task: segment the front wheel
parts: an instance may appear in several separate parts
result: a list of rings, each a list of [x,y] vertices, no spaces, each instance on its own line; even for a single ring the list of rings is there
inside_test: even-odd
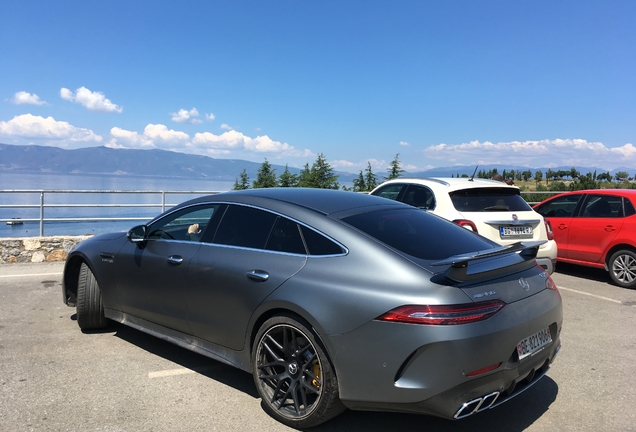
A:
[[[618,285],[625,288],[636,288],[636,253],[630,250],[621,250],[614,253],[609,260],[609,270],[610,276],[613,282]]]
[[[78,283],[76,308],[78,325],[83,330],[89,330],[105,328],[108,324],[108,320],[105,318],[104,313],[101,292],[99,286],[92,272],[86,263],[82,263],[79,274]]]
[[[338,382],[330,362],[312,331],[298,321],[286,316],[277,316],[266,321],[257,334],[255,347],[252,356],[252,364],[254,380],[265,409],[272,417],[289,426],[296,428],[305,428],[315,426],[328,420],[342,412],[344,408],[339,399]]]

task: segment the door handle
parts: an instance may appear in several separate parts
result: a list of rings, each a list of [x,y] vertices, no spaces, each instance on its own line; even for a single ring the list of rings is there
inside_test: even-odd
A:
[[[568,226],[564,224],[559,224],[557,228],[560,230],[564,230],[568,228]]]
[[[268,273],[262,270],[251,270],[246,273],[247,278],[256,282],[263,282],[267,281],[269,277]]]
[[[179,265],[184,261],[182,257],[177,255],[175,255],[168,257],[166,260],[169,265]]]
[[[613,226],[609,225],[604,228],[605,231],[610,232],[615,231],[615,228]]]

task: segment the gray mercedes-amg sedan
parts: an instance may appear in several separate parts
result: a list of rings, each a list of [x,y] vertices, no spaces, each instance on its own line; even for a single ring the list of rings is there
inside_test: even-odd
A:
[[[283,188],[228,192],[194,199],[172,208],[145,225],[134,227],[127,233],[100,235],[80,243],[68,255],[64,271],[63,301],[77,308],[77,321],[82,330],[101,329],[114,320],[252,373],[266,412],[281,422],[298,429],[315,426],[348,409],[409,412],[459,419],[499,405],[534,384],[545,374],[560,348],[563,302],[553,281],[534,261],[540,242],[518,243],[503,247],[446,220],[404,204],[369,195],[321,189]]]

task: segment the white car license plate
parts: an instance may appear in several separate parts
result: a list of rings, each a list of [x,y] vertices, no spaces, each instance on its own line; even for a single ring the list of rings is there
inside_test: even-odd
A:
[[[530,225],[523,225],[519,226],[499,226],[500,234],[500,238],[510,238],[519,237],[517,238],[526,237],[532,237],[533,233],[533,227]]]
[[[551,334],[549,328],[546,328],[524,339],[518,343],[517,347],[517,351],[519,356],[519,361],[539,351],[544,347],[552,342]]]

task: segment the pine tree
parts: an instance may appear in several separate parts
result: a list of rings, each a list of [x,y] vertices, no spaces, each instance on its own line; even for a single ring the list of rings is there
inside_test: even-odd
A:
[[[277,187],[278,183],[275,172],[270,163],[265,158],[265,160],[258,169],[257,176],[252,185],[253,188],[268,188]]]
[[[364,179],[366,188],[364,191],[368,191],[369,192],[373,190],[378,184],[377,176],[374,172],[373,174],[372,168],[370,162],[368,162],[368,165],[366,170],[365,171]]]
[[[297,175],[293,174],[289,171],[288,167],[286,164],[285,171],[279,177],[278,182],[280,187],[296,187],[298,186],[298,182],[299,180]]]
[[[387,180],[389,180],[400,177],[400,176],[406,171],[401,168],[401,163],[399,160],[399,152],[395,157],[391,163],[388,171],[389,173],[388,177],[383,177]]]
[[[362,192],[367,191],[367,186],[366,186],[362,170],[360,170],[358,178],[353,180],[353,192]]]
[[[334,174],[333,169],[327,161],[322,153],[320,153],[310,169],[308,164],[306,164],[304,170],[300,173],[299,184],[300,187],[318,188],[329,189],[339,189],[340,187],[339,183],[337,182],[338,176]]]
[[[250,188],[249,183],[249,177],[245,169],[240,173],[240,179],[236,179],[233,189],[234,190],[245,190]]]

